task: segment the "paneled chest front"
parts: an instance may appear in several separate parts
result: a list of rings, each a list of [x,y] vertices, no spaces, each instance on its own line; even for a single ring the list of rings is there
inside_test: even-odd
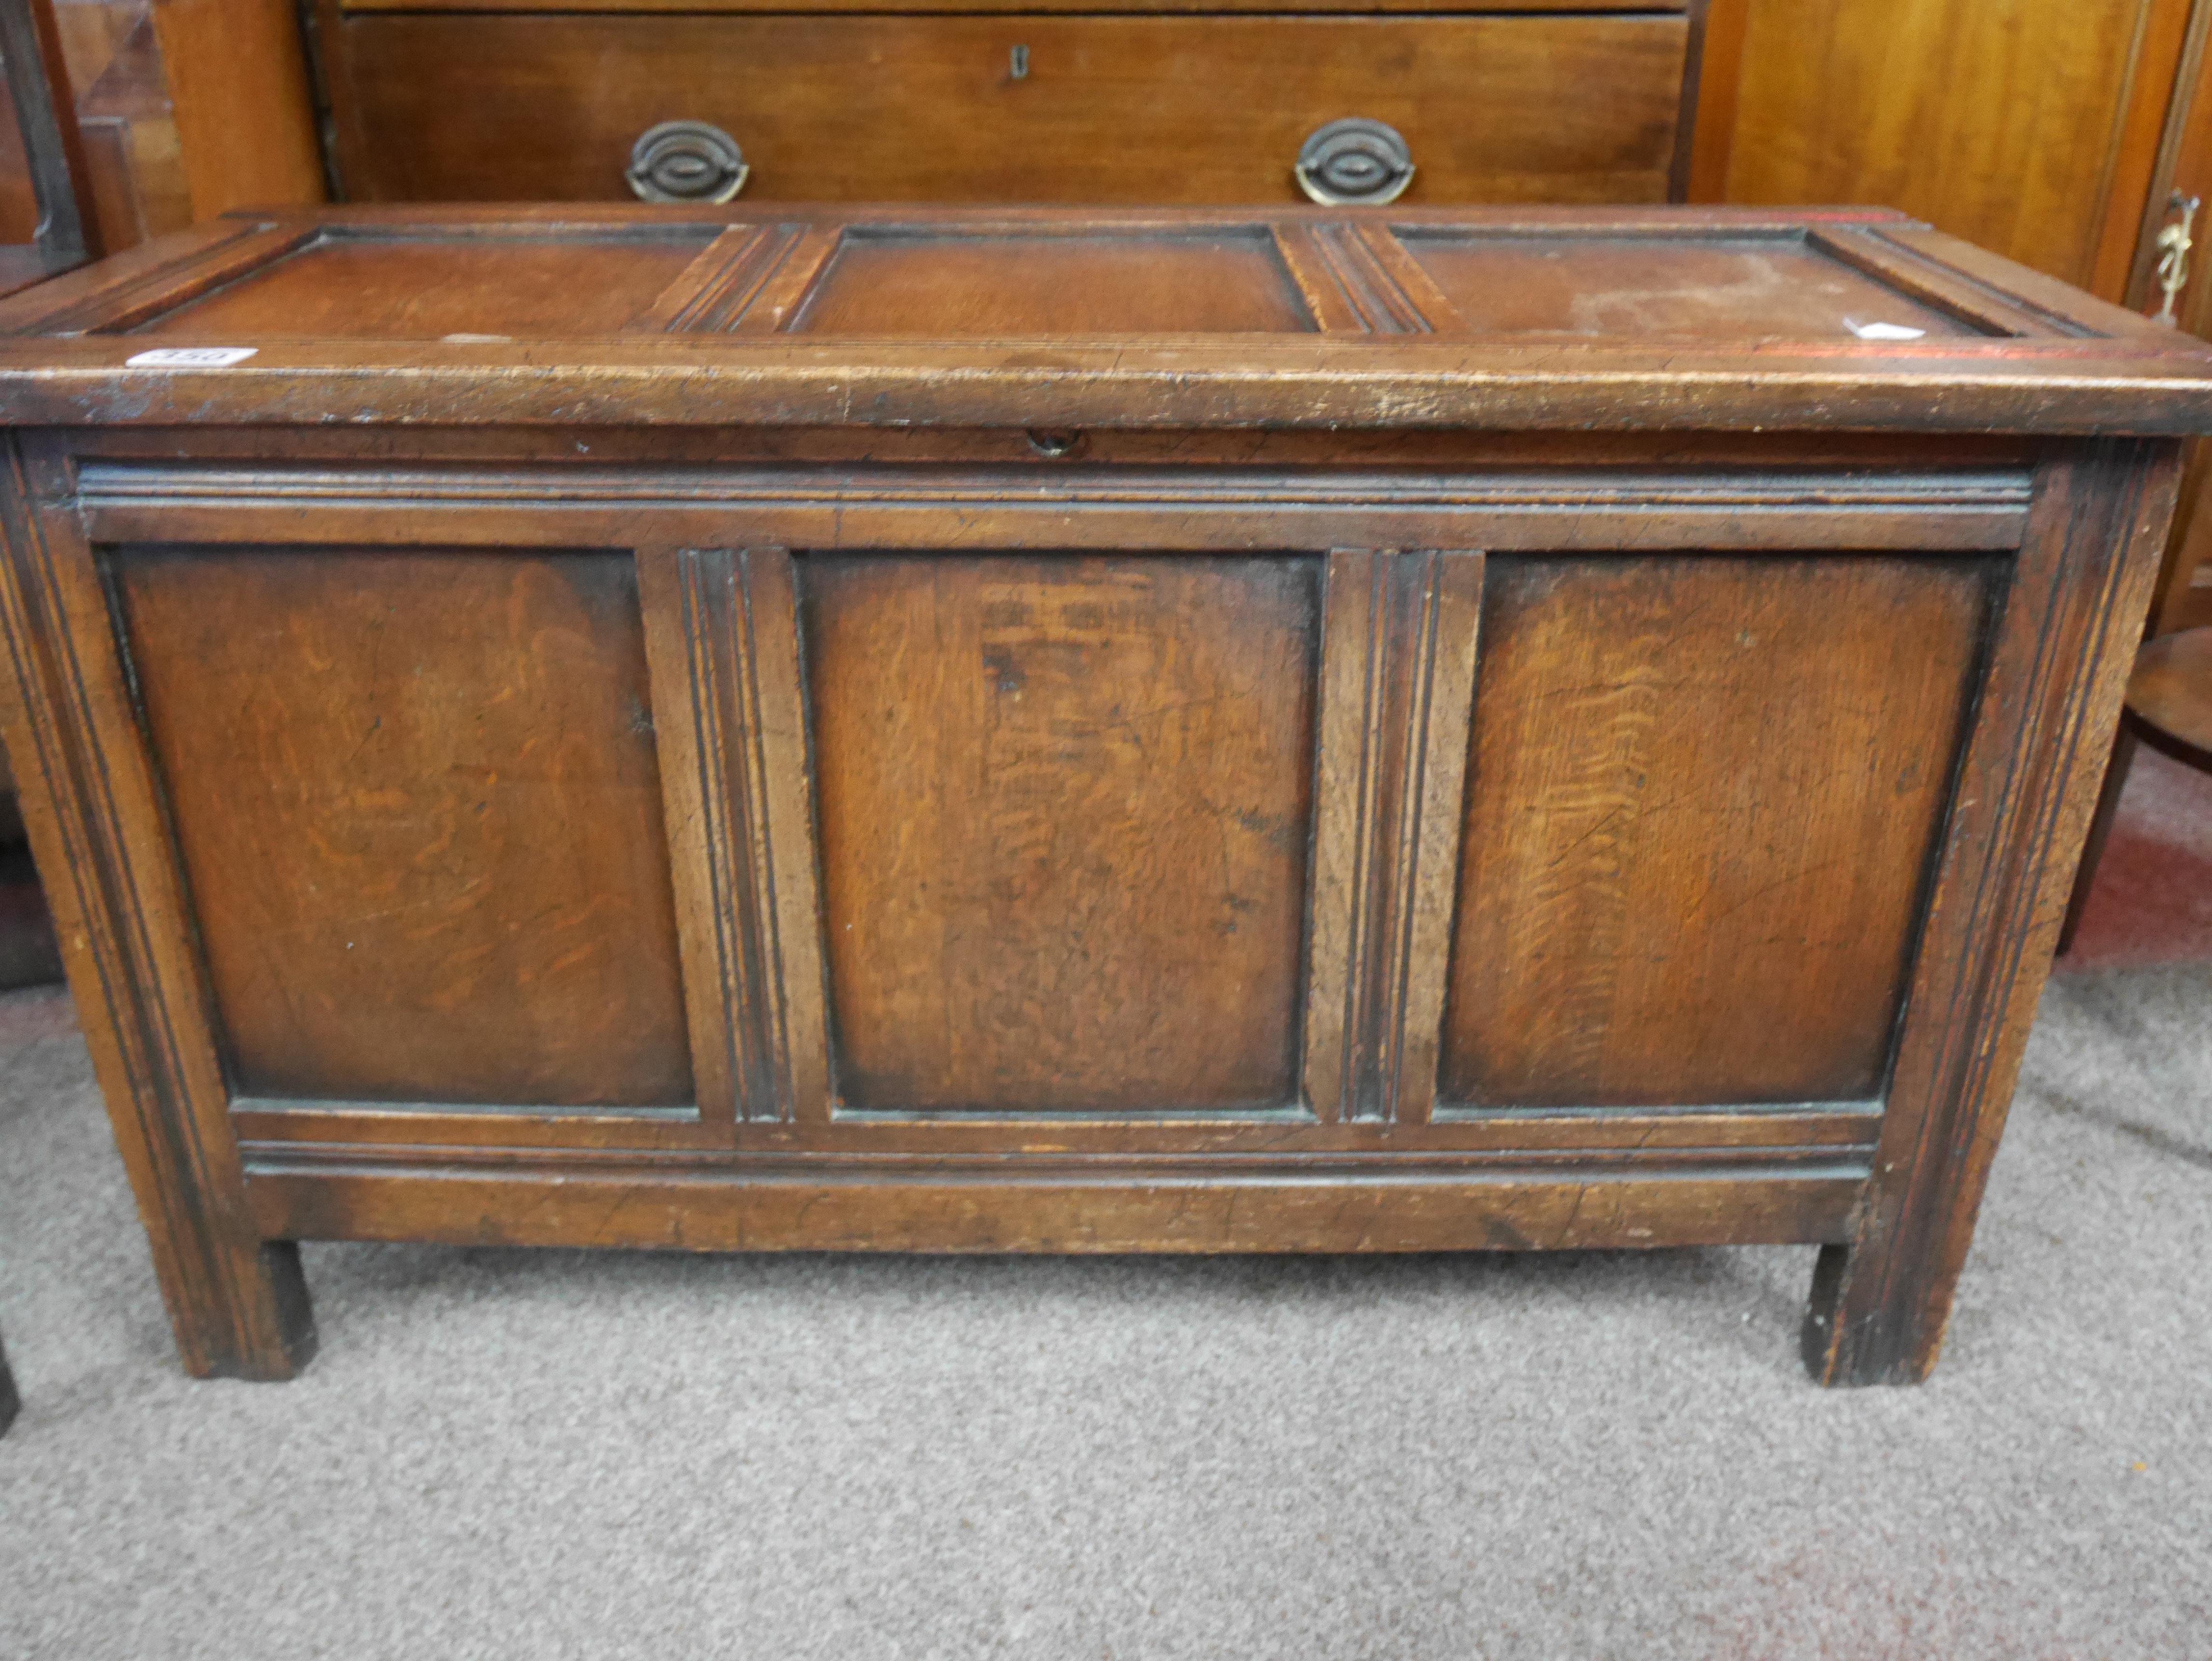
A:
[[[227,222],[63,279],[1,306],[7,732],[87,1025],[190,1368],[280,1377],[309,1346],[298,1238],[930,1250],[1378,1250],[1820,1242],[1807,1354],[1824,1380],[1917,1378],[1932,1364],[2043,974],[2171,505],[2176,446],[2212,413],[2212,354],[1894,216],[1811,213],[830,213],[699,219],[636,210],[383,210]]]

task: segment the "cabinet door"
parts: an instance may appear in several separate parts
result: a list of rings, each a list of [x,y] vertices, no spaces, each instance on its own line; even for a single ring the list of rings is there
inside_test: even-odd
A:
[[[2125,296],[2128,304],[2148,313],[2165,313],[2180,327],[2202,338],[2212,338],[2212,287],[2203,276],[2212,233],[2203,204],[2212,192],[2212,58],[2204,49],[2212,34],[2212,3],[2192,0],[2187,46],[2173,88],[2146,193],[2115,201],[2114,217],[2134,212],[2137,222],[2134,259]],[[2212,624],[2212,512],[2207,512],[2207,492],[2212,489],[2212,457],[2201,440],[2191,443],[2180,500],[2148,631],[2153,636]]]

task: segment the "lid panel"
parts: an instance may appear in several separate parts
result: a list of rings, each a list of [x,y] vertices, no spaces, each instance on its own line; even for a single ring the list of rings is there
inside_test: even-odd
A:
[[[514,338],[611,333],[648,308],[722,228],[676,227],[653,236],[402,237],[326,236],[203,297],[163,313],[136,332],[234,333],[245,344],[270,338],[437,339],[455,334]]]
[[[1127,232],[980,231],[973,234],[854,228],[848,232],[792,329],[799,332],[949,338],[1052,335],[1310,332],[1316,326],[1264,226]]]
[[[0,300],[0,411],[15,427],[219,423],[768,427],[1542,431],[1787,431],[2163,435],[2212,430],[2212,349],[2154,322],[1882,210],[1797,208],[1144,209],[822,205],[761,213],[563,203],[532,206],[431,204],[271,210],[195,228]]]
[[[1668,336],[1733,341],[1767,338],[1812,341],[1981,336],[1986,331],[1919,301],[1833,258],[1796,234],[1729,237],[1532,234],[1403,227],[1397,233],[1410,252],[1458,309],[1468,330],[1480,336],[1554,333],[1634,339]]]

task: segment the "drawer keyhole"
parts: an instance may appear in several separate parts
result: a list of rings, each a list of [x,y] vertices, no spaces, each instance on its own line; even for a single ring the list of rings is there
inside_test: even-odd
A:
[[[1010,76],[1016,81],[1027,78],[1030,70],[1030,49],[1025,44],[1012,46],[1010,56]]]
[[[1036,454],[1049,459],[1063,459],[1073,454],[1084,446],[1085,435],[1081,431],[1073,429],[1030,429],[1026,435],[1029,444]]]

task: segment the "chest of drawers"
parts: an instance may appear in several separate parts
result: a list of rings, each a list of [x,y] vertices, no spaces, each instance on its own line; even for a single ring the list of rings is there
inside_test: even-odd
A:
[[[721,0],[689,6],[327,0],[316,14],[315,48],[329,110],[332,169],[354,201],[708,198],[1089,203],[1295,203],[1304,188],[1340,200],[1659,203],[1682,194],[1698,94],[1703,4],[1674,0],[1625,13],[1564,0],[1517,0],[1474,14],[1410,0],[1249,4],[951,4],[769,6]]]
[[[1823,1380],[1916,1379],[1932,1365],[2063,900],[2171,504],[2178,443],[2212,417],[2212,354],[2190,341],[1894,217],[1860,213],[798,210],[747,216],[587,209],[335,210],[209,226],[0,303],[0,612],[9,667],[6,733],[94,1051],[190,1369],[283,1377],[310,1346],[296,1239],[964,1251],[1325,1251],[1820,1243],[1806,1353]]]

